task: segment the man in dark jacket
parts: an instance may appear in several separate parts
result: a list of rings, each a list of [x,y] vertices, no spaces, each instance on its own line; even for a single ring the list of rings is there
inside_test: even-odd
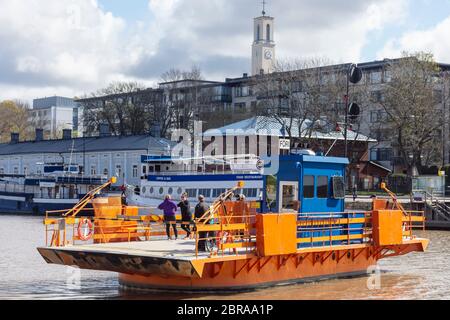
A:
[[[195,218],[197,219],[201,219],[209,209],[209,207],[205,202],[205,197],[201,194],[198,199],[199,201],[195,208]],[[200,232],[199,234],[199,238],[203,240],[199,240],[198,246],[198,250],[201,252],[206,252],[206,240],[204,239],[208,238],[208,232]],[[205,223],[205,220],[200,220],[197,222],[204,223]]]
[[[183,194],[181,198],[181,202],[177,206],[181,209],[182,219],[182,224],[181,228],[185,231],[187,232],[186,240],[187,239],[189,239],[191,235],[191,228],[190,226],[192,222],[192,214],[190,204],[189,202],[186,194]]]

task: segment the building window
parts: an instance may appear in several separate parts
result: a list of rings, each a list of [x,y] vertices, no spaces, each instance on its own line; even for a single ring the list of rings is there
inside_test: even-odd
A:
[[[270,42],[271,40],[271,29],[270,24],[267,24],[266,29],[267,37],[267,41]]]
[[[28,174],[28,168],[26,167],[24,167],[23,171],[25,176],[29,175]]]
[[[370,157],[371,155],[371,161],[383,161],[387,162],[392,160],[392,158],[393,150],[390,148],[381,148],[377,149],[372,149],[371,152]]]
[[[0,168],[0,174],[2,174],[3,176],[4,172],[4,168]]]
[[[96,168],[95,167],[91,167],[90,174],[94,176],[95,174],[96,176]]]
[[[138,176],[138,167],[139,166],[135,165],[133,167],[133,178],[137,178]]]
[[[315,180],[314,176],[304,176],[303,187],[303,192],[304,198],[309,199],[310,199],[314,198],[315,186]]]
[[[257,28],[257,33],[256,38],[258,42],[261,38],[261,34],[260,25],[258,25]]]
[[[370,83],[373,84],[377,84],[381,83],[382,79],[382,72],[380,71],[370,72]]]
[[[116,174],[120,179],[122,176],[122,169],[121,165],[116,165]]]
[[[236,103],[235,106],[235,111],[238,112],[244,113],[246,110],[246,103]]]
[[[387,69],[384,73],[384,82],[387,83],[391,82],[392,80],[392,72],[388,70]]]
[[[14,175],[18,175],[19,173],[19,168],[18,167],[14,167],[13,173]]]
[[[371,97],[372,101],[378,103],[383,102],[383,95],[381,91],[372,91],[371,93]]]
[[[103,175],[105,176],[109,176],[109,171],[106,167],[103,171]]]

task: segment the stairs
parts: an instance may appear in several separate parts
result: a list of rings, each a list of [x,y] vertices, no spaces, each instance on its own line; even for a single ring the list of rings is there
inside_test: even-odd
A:
[[[444,202],[446,201],[442,201],[427,193],[425,199],[425,203],[428,208],[433,212],[435,216],[441,218],[438,220],[446,221],[450,222],[450,207]]]

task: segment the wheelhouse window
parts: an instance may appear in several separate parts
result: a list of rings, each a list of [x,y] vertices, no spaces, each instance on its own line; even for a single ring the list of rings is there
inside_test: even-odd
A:
[[[315,184],[315,180],[314,176],[304,176],[303,183],[303,192],[304,198],[309,199],[310,199],[314,198]]]
[[[319,176],[317,180],[317,197],[320,199],[324,199],[328,198],[328,177],[326,176]]]

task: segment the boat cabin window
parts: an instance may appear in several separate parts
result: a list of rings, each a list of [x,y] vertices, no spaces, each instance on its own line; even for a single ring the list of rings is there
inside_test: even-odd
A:
[[[199,189],[199,195],[203,195],[206,198],[210,198],[211,196],[211,189]]]
[[[334,200],[335,199],[345,199],[345,184],[344,177],[340,176],[336,176],[332,178],[332,186],[333,190],[332,191]]]
[[[298,182],[289,182],[282,181],[280,184],[280,193],[281,207],[279,208],[280,212],[286,213],[289,212],[298,212],[299,208],[298,193]]]
[[[303,192],[304,198],[308,199],[312,199],[314,198],[315,188],[315,177],[313,176],[304,176],[303,183]]]
[[[160,165],[156,165],[155,167],[155,171],[157,172],[161,172],[161,166]]]
[[[186,189],[185,193],[186,192],[188,196],[188,198],[196,198],[197,196],[197,189]]]
[[[151,173],[155,172],[155,170],[153,166],[150,166],[149,169],[149,173]]]
[[[254,188],[250,188],[248,189],[244,189],[243,192],[244,196],[246,196],[248,198],[256,198],[258,195],[258,189]]]
[[[328,176],[319,176],[317,179],[317,198],[322,199],[327,199],[328,197]]]
[[[226,192],[226,189],[213,189],[213,198],[217,198],[222,195],[222,194]]]

